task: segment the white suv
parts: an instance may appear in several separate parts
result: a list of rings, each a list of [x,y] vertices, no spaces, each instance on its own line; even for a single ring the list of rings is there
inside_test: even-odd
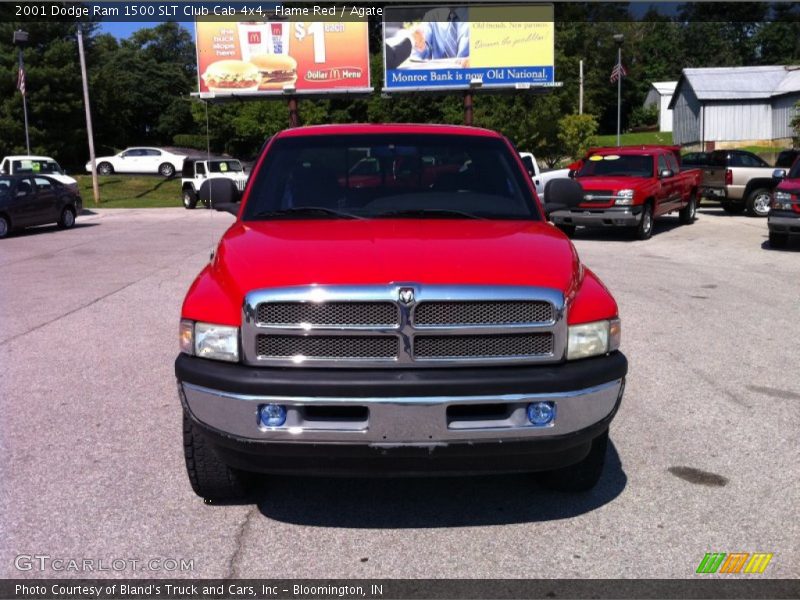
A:
[[[183,206],[188,209],[194,209],[198,201],[198,193],[203,182],[207,179],[220,178],[229,179],[234,182],[240,195],[244,190],[248,177],[245,173],[239,160],[233,159],[212,159],[208,160],[194,159],[185,159],[181,183]]]

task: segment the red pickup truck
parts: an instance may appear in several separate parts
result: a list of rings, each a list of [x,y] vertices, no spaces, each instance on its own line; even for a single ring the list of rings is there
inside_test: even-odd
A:
[[[174,366],[184,413],[184,443],[187,471],[196,494],[217,501],[245,494],[249,472],[417,474],[541,471],[542,482],[559,490],[589,490],[601,476],[610,426],[623,394],[628,362],[618,350],[621,329],[617,306],[609,291],[580,260],[572,242],[545,220],[534,187],[511,143],[497,132],[467,127],[422,125],[329,125],[291,129],[275,135],[267,144],[254,169],[231,227],[225,232],[212,259],[191,285],[182,307],[179,355]],[[580,185],[566,178],[549,182],[548,197],[567,208],[583,201]],[[369,156],[380,175],[367,186],[342,185],[355,164]],[[235,193],[232,183],[219,180],[223,191],[211,203],[220,210]]]
[[[645,240],[651,237],[655,218],[677,210],[681,224],[690,224],[695,220],[702,172],[698,169],[681,170],[679,147],[663,146],[602,147],[590,150],[585,158],[574,166],[571,174],[584,188],[584,201],[579,207],[568,210],[548,211],[551,221],[570,236],[577,226],[596,227],[628,227],[637,239]]]
[[[768,225],[770,245],[776,248],[783,248],[787,246],[790,237],[800,239],[800,158],[798,156],[790,170],[776,169],[773,174],[774,178],[781,181],[772,194],[771,208],[768,217]]]

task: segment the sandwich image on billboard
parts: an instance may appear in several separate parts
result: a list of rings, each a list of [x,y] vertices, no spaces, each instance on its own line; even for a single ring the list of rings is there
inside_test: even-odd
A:
[[[369,67],[368,31],[367,21],[352,21],[306,22],[281,19],[252,22],[196,21],[196,38],[199,92],[219,96],[252,96],[289,93],[301,94],[363,92],[371,91]]]
[[[549,4],[530,5],[444,6],[396,7],[387,6],[384,10],[384,49],[385,89],[405,91],[432,89],[454,89],[474,87],[478,80],[482,87],[546,86],[554,84],[554,39],[553,6]]]

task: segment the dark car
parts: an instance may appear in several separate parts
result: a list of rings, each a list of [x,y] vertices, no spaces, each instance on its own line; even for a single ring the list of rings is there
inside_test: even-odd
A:
[[[695,168],[710,165],[710,153],[706,152],[694,152],[683,155],[681,162],[682,166],[686,168]]]
[[[795,148],[782,151],[779,153],[775,164],[775,168],[781,169],[790,169],[800,155],[800,148]]]
[[[60,228],[67,229],[74,226],[76,217],[82,208],[82,201],[78,193],[69,187],[50,177],[42,175],[16,175],[14,176],[0,176],[0,238],[6,237],[11,231],[42,224],[57,223]]]

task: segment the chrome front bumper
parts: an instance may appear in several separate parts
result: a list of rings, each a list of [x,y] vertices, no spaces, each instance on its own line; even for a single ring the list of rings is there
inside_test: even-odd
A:
[[[495,395],[411,397],[298,397],[234,394],[187,383],[179,383],[179,391],[186,408],[200,423],[217,432],[244,440],[267,442],[320,443],[343,443],[379,447],[402,446],[434,446],[460,442],[528,440],[545,439],[577,432],[604,420],[612,414],[624,390],[624,378],[591,387],[567,392]],[[544,427],[532,426],[526,418],[526,406],[533,401],[550,401],[556,403],[555,421]],[[286,424],[279,428],[264,428],[258,424],[258,407],[273,403],[287,407]],[[337,407],[357,407],[361,409],[349,417],[319,417],[311,408],[332,407],[326,414],[335,416]],[[449,412],[448,408],[457,406],[471,409]]]
[[[589,209],[561,210],[550,213],[549,218],[555,225],[570,225],[595,227],[610,226],[637,226],[641,219],[641,205],[636,213],[632,207],[619,208]]]
[[[780,216],[771,212],[768,216],[768,229],[773,232],[780,233],[786,233],[792,235],[796,235],[800,234],[800,216]],[[785,214],[788,211],[781,211]]]

